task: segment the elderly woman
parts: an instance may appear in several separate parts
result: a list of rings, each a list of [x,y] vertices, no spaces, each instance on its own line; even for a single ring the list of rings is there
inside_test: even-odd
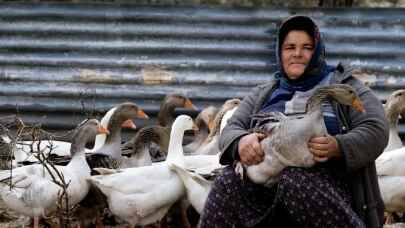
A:
[[[349,69],[341,64],[335,67],[325,64],[325,52],[318,28],[311,18],[303,16],[294,16],[283,22],[279,29],[277,47],[278,70],[268,84],[257,87],[252,93],[245,98],[223,131],[220,140],[221,155],[220,162],[226,166],[223,172],[214,182],[200,220],[200,227],[340,227],[382,227],[383,217],[383,205],[378,186],[374,161],[386,146],[388,138],[388,127],[381,104],[372,91],[352,76]],[[252,115],[257,113],[278,111],[291,116],[302,112],[297,104],[305,103],[316,87],[335,83],[343,83],[351,85],[358,92],[367,113],[359,113],[345,106],[333,103],[324,103],[322,110],[329,136],[312,138],[308,143],[309,150],[313,153],[316,165],[310,168],[288,167],[282,171],[278,182],[270,186],[255,184],[246,177],[242,180],[235,171],[234,163],[239,162],[247,166],[259,163],[263,160],[264,154],[259,142],[263,136],[257,133],[250,133],[249,129],[256,125]]]

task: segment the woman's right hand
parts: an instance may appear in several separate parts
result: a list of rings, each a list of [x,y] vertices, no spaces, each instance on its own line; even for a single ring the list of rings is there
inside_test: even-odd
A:
[[[264,158],[264,153],[261,147],[260,142],[264,137],[265,139],[265,135],[260,133],[252,133],[242,137],[239,141],[238,146],[238,151],[241,163],[245,165],[254,165],[260,163]]]

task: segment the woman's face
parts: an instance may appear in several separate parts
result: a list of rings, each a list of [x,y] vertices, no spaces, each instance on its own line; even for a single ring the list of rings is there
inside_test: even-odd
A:
[[[314,51],[314,44],[312,38],[305,31],[297,30],[291,30],[287,35],[284,40],[281,49],[281,59],[283,68],[289,79],[294,80],[299,78],[304,72],[311,59],[312,55]]]

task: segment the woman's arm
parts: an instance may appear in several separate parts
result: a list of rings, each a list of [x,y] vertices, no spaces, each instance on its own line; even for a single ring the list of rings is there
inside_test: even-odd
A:
[[[260,91],[260,87],[256,87],[253,92],[248,95],[244,98],[239,106],[233,115],[228,121],[228,123],[222,132],[219,141],[219,147],[221,151],[220,159],[220,163],[225,165],[228,164],[232,164],[235,159],[239,161],[238,146],[238,142],[241,137],[249,134],[248,130],[250,126],[251,116],[253,112],[255,104],[259,97]]]

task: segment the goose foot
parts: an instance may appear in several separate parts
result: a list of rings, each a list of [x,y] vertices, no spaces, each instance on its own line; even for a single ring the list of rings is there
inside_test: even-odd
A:
[[[39,217],[37,216],[36,215],[33,219],[33,228],[39,228]]]

